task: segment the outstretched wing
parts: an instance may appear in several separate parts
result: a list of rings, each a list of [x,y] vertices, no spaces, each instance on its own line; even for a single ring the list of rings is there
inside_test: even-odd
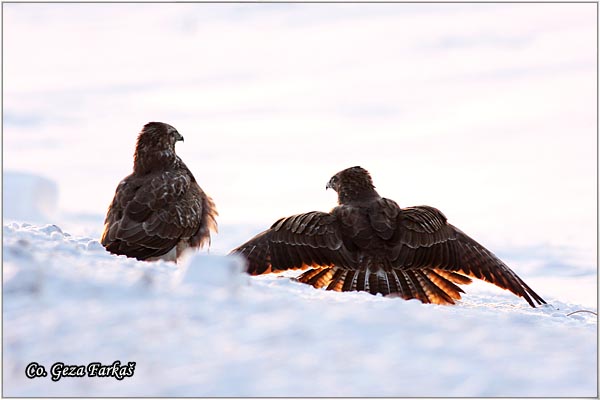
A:
[[[300,214],[281,219],[274,223],[271,228],[257,235],[231,252],[233,254],[240,254],[248,260],[248,267],[247,272],[253,275],[282,271],[290,269],[322,268],[335,265],[350,268],[355,267],[357,263],[350,252],[345,248],[338,223],[333,215],[321,212],[310,212],[304,214]]]
[[[393,267],[402,271],[425,270],[425,274],[415,281],[426,293],[425,299],[429,297],[427,292],[435,293],[440,286],[449,280],[447,274],[452,273],[451,277],[458,279],[456,274],[462,274],[484,280],[524,298],[531,306],[535,307],[534,299],[538,304],[545,304],[544,300],[538,295],[504,263],[491,252],[457,228],[447,223],[445,216],[438,210],[432,207],[424,206],[403,208],[399,216],[398,243],[394,248]],[[424,296],[412,296],[419,298]]]
[[[180,171],[166,171],[151,177],[127,177],[119,184],[106,218],[101,242],[111,253],[122,254],[142,260],[163,255],[170,251],[182,238],[189,238],[199,231],[203,207],[199,189],[191,177]]]

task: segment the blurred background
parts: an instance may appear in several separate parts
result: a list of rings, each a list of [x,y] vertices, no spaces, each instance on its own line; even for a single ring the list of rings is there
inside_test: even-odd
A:
[[[485,244],[499,248],[571,247],[586,265],[595,265],[596,233],[596,9],[594,4],[4,4],[3,117],[3,163],[5,176],[17,183],[4,190],[5,219],[17,218],[28,189],[43,211],[36,213],[73,233],[100,236],[103,218],[119,181],[131,172],[136,135],[147,121],[163,121],[175,126],[186,139],[176,149],[206,192],[216,200],[224,233],[212,241],[217,251],[227,252],[227,226],[251,226],[248,236],[271,225],[279,217],[312,210],[328,210],[336,204],[336,194],[324,188],[333,173],[358,164],[371,171],[379,193],[405,206],[425,204],[440,208],[452,223]],[[46,194],[31,192],[31,185]]]

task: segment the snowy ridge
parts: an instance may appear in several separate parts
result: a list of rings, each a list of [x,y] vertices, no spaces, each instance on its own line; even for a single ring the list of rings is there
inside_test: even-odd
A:
[[[449,396],[595,396],[597,392],[596,346],[597,317],[589,313],[566,314],[586,307],[543,296],[552,306],[534,309],[512,294],[469,290],[458,306],[437,306],[361,293],[331,293],[276,276],[250,277],[242,273],[242,261],[233,257],[195,254],[179,265],[165,262],[146,263],[107,253],[95,239],[72,236],[53,225],[39,226],[15,222],[4,226],[4,396]],[[34,360],[48,369],[57,361],[76,366],[95,362],[110,363],[136,361],[135,375],[119,381],[113,378],[63,378],[56,383],[47,378],[26,379],[25,366]]]
[[[19,171],[4,171],[2,176],[3,182],[3,217],[18,220],[24,220],[45,223],[50,221],[57,215],[57,209],[59,193],[58,184],[54,181],[42,176],[30,173]]]

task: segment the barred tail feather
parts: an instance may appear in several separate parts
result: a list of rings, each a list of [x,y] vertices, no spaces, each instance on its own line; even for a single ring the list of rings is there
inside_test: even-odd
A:
[[[348,272],[347,270],[339,269],[336,270],[331,280],[326,289],[329,290],[337,291],[341,291],[344,281],[345,278]]]
[[[316,288],[322,288],[335,291],[364,291],[374,294],[380,293],[385,296],[400,297],[407,300],[412,299],[417,299],[425,303],[442,304],[455,304],[455,301],[461,299],[461,293],[465,292],[453,282],[465,284],[471,282],[470,278],[454,273],[432,269],[418,270],[411,270],[393,269],[389,271],[379,270],[375,272],[368,270],[349,270],[337,267],[327,267],[325,268],[313,268],[303,273],[296,279],[300,282],[308,284]]]

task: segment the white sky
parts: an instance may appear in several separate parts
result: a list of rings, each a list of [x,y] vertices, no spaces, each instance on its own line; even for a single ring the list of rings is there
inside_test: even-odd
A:
[[[163,121],[175,126],[186,139],[176,149],[207,193],[216,200],[222,223],[252,222],[268,226],[279,217],[317,209],[327,210],[335,204],[336,196],[324,186],[334,172],[358,164],[370,170],[380,193],[404,206],[427,204],[440,208],[454,224],[484,243],[575,245],[585,248],[591,257],[596,245],[596,4],[177,4],[3,4],[4,112],[3,153],[5,170],[29,171],[59,182],[61,209],[104,215],[119,180],[131,172],[136,135],[147,121]]]

